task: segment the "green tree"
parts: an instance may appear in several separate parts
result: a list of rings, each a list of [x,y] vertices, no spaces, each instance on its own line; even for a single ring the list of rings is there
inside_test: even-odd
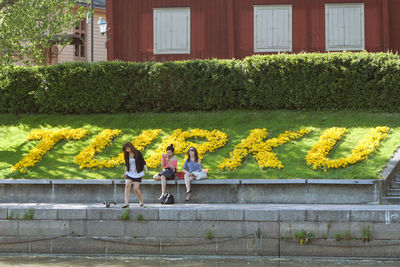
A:
[[[67,32],[83,19],[88,9],[86,6],[80,5],[74,0],[0,0],[0,65],[10,65],[17,61],[30,65],[34,64],[41,65],[45,64],[45,49],[50,48],[55,41],[58,41],[57,46],[62,47],[68,44]]]

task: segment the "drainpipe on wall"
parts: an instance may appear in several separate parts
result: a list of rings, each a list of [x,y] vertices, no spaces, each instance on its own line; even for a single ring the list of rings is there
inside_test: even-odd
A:
[[[94,6],[93,1],[95,0],[91,0],[90,7],[93,13],[91,15],[91,26],[90,24],[91,28],[91,55],[90,62],[93,62],[94,58],[93,43],[94,38],[92,37],[94,36],[93,32],[93,28],[94,12]]]

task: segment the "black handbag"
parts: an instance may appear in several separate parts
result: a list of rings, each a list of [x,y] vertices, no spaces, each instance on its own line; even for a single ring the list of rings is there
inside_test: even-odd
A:
[[[161,204],[174,204],[174,196],[171,194],[168,193],[164,194],[164,195],[161,200]]]

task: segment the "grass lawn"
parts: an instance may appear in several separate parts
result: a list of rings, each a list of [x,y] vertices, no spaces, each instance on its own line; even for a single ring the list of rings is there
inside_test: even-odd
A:
[[[118,155],[124,142],[133,140],[144,129],[163,129],[160,137],[144,150],[144,157],[149,157],[165,137],[178,128],[185,130],[196,128],[210,130],[217,129],[226,133],[230,139],[223,148],[205,155],[202,168],[210,168],[209,179],[248,178],[264,178],[268,179],[283,178],[322,178],[347,179],[377,178],[400,143],[400,114],[375,113],[348,111],[331,112],[287,111],[253,111],[232,110],[220,112],[156,113],[121,114],[115,115],[18,115],[0,114],[0,178],[81,179],[119,179],[123,171],[123,166],[108,169],[96,170],[81,169],[74,162],[74,158],[80,151],[91,143],[99,132],[106,128],[123,130],[123,134],[114,140],[113,145],[108,147],[96,157],[102,160]],[[326,129],[332,127],[345,127],[349,130],[328,156],[331,159],[350,155],[353,147],[375,126],[387,126],[391,128],[389,135],[382,141],[381,146],[370,155],[368,159],[343,169],[315,170],[305,164],[305,156]],[[242,139],[246,138],[253,128],[267,128],[270,137],[275,137],[287,130],[312,129],[311,133],[298,140],[279,146],[273,150],[284,165],[284,169],[261,169],[253,156],[248,156],[236,171],[220,171],[218,166]],[[81,128],[90,130],[88,137],[77,141],[63,141],[58,144],[38,163],[26,173],[11,173],[10,167],[22,159],[38,142],[25,140],[33,129],[61,129],[63,128]],[[183,159],[183,155],[178,155],[179,165]],[[154,174],[159,169],[152,169]]]

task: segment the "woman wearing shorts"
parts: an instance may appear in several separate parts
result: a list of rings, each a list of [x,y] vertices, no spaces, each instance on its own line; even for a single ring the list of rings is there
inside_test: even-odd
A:
[[[133,182],[133,187],[136,194],[139,200],[140,207],[143,207],[143,200],[141,192],[139,188],[142,178],[144,175],[144,169],[149,175],[149,172],[147,168],[146,163],[141,152],[134,147],[132,143],[128,142],[124,144],[122,149],[124,153],[125,165],[125,171],[123,175],[126,179],[125,190],[125,203],[121,208],[129,208],[129,198],[131,186]]]
[[[174,180],[176,175],[177,165],[177,160],[174,154],[174,148],[172,144],[166,148],[166,153],[162,155],[161,159],[161,163],[162,171],[155,175],[154,175],[153,179],[156,180],[161,180],[161,195],[159,198],[160,201],[162,198],[166,193],[166,181],[169,180]]]

